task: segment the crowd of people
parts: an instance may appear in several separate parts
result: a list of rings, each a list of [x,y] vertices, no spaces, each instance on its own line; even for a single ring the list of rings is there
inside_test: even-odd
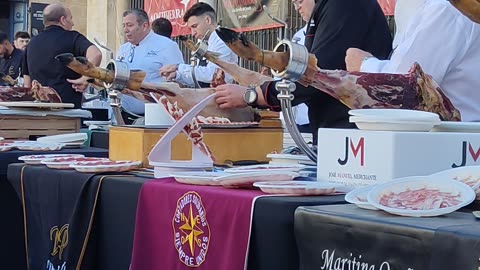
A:
[[[316,56],[318,66],[324,69],[337,69],[376,73],[406,73],[416,61],[437,82],[461,113],[463,121],[480,121],[480,96],[475,93],[480,84],[478,65],[480,61],[480,51],[475,45],[480,43],[480,0],[396,0],[396,15],[397,31],[393,40],[383,12],[376,0],[291,0],[294,6],[307,25],[297,33],[297,40]],[[15,79],[22,77],[24,86],[30,87],[33,79],[57,90],[63,101],[75,104],[76,109],[81,107],[82,97],[89,79],[74,72],[55,59],[56,55],[69,52],[76,56],[85,56],[92,64],[99,66],[102,56],[101,51],[82,34],[71,29],[74,25],[71,10],[63,4],[55,3],[45,7],[43,21],[46,29],[30,40],[29,33],[17,32],[12,43],[6,33],[0,32],[0,72]],[[140,9],[129,9],[123,13],[122,26],[126,41],[117,51],[116,59],[128,63],[130,69],[139,69],[146,72],[145,82],[175,81],[183,87],[209,87],[217,66],[205,59],[199,59],[195,65],[185,62],[178,43],[172,40],[172,23],[163,17],[150,22],[147,13]],[[348,119],[348,108],[336,99],[312,87],[306,87],[298,83],[293,105],[305,104],[308,109],[308,120],[312,132],[322,127],[337,128],[353,128]],[[245,87],[234,83],[230,75],[226,74],[226,84],[216,87],[216,101],[220,108],[259,107],[279,110],[275,80],[253,87]],[[238,58],[217,35],[215,29],[218,25],[216,10],[207,3],[199,2],[185,12],[183,20],[191,30],[193,38],[207,42],[208,50],[217,53],[221,60],[231,63],[238,63]],[[124,96],[121,103],[126,110],[139,115],[144,114],[144,104],[132,97]]]

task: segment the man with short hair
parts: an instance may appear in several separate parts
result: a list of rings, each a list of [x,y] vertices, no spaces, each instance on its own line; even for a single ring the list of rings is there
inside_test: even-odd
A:
[[[24,56],[24,52],[14,47],[10,42],[6,33],[0,32],[0,72],[11,77],[15,79],[22,75],[21,69],[23,61]]]
[[[182,54],[177,43],[170,39],[156,34],[152,31],[147,13],[143,10],[139,9],[131,9],[123,12],[123,28],[127,41],[119,49],[117,53],[117,59],[127,63],[130,69],[139,69],[147,72],[143,82],[163,82],[164,80],[157,71],[162,67],[169,64],[179,64],[184,62]],[[124,95],[122,98],[122,106],[127,110],[136,114],[144,114],[144,103],[139,100],[129,96]]]
[[[14,37],[14,46],[17,48],[21,50],[25,50],[26,47],[30,41],[31,38],[28,32],[21,31],[17,31]]]
[[[97,66],[100,64],[102,55],[100,50],[94,45],[84,36],[78,32],[71,29],[74,25],[72,14],[69,8],[60,3],[47,5],[43,12],[43,22],[46,28],[41,33],[33,38],[25,50],[24,73],[25,87],[31,87],[31,80],[37,80],[42,86],[48,86],[56,90],[64,103],[73,103],[76,108],[81,108],[82,94],[86,88],[88,78],[76,73],[54,58],[61,53],[71,53],[75,56],[84,56],[90,62]]]
[[[219,54],[219,59],[231,63],[238,63],[238,56],[232,52],[218,36],[215,30],[217,23],[215,10],[209,5],[203,2],[198,2],[191,7],[185,14],[183,19],[192,31],[192,34],[195,38],[207,41],[209,51],[214,52]],[[158,72],[168,80],[174,80],[183,85],[190,87],[196,87],[192,74],[192,66],[187,64],[182,64],[178,65],[170,65],[164,67]],[[210,62],[204,60],[199,62],[198,67],[195,67],[195,77],[198,82],[200,87],[209,87],[216,69],[218,66]],[[232,82],[233,80],[231,76],[226,73],[226,82]]]
[[[152,23],[152,28],[153,32],[159,35],[164,36],[168,38],[171,38],[172,30],[172,25],[170,21],[168,19],[164,18],[156,18]]]

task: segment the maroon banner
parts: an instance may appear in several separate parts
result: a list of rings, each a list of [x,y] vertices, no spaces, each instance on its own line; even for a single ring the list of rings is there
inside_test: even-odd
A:
[[[227,189],[222,187],[198,186],[180,184],[170,178],[149,181],[143,185],[140,194],[137,209],[131,270],[147,270],[166,269],[170,270],[192,268],[209,270],[214,269],[245,270],[250,235],[252,212],[255,199],[264,193],[254,190]]]
[[[219,0],[219,12],[219,20],[221,20],[221,25],[226,27],[235,29],[235,30],[244,32],[272,28],[281,27],[282,25],[272,20],[262,6],[267,6],[269,14],[285,22],[287,18],[287,10],[286,5],[291,4],[291,0],[264,0],[260,1],[254,0]]]
[[[193,5],[199,1],[195,0],[172,0],[168,1],[164,0],[144,0],[144,9],[149,16],[151,22],[158,18],[162,17],[168,19],[172,24],[172,37],[183,35],[187,35],[191,34],[191,30],[183,20],[184,13]]]
[[[394,15],[395,5],[395,0],[378,0],[378,2],[380,5],[386,17],[387,16],[392,16]]]

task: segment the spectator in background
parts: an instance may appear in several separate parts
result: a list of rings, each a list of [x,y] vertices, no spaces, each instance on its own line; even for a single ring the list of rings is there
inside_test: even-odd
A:
[[[22,75],[21,68],[23,64],[24,54],[22,50],[16,48],[10,43],[8,35],[0,31],[0,72],[11,77],[12,79],[16,79]]]
[[[168,19],[164,18],[156,18],[152,23],[152,28],[153,32],[159,35],[161,35],[168,38],[171,38],[172,30],[172,25],[170,21]]]
[[[183,19],[192,31],[192,35],[197,39],[202,39],[208,43],[207,49],[212,52],[218,53],[218,58],[223,61],[237,64],[238,58],[226,44],[220,39],[215,31],[217,24],[217,20],[215,11],[209,4],[202,2],[198,2],[185,12]],[[192,87],[209,87],[214,75],[215,71],[218,66],[210,62],[205,59],[201,59],[198,64],[194,69],[195,74],[192,74],[193,67],[188,64],[172,65],[164,66],[158,72],[168,80],[173,80],[185,86]],[[229,74],[225,74],[225,82],[232,82],[233,78]],[[194,76],[199,85],[197,86],[194,80]]]
[[[69,8],[60,3],[55,3],[47,6],[43,12],[43,22],[45,26],[45,30],[33,38],[25,50],[24,73],[25,87],[31,87],[31,80],[37,80],[42,86],[48,86],[56,90],[64,103],[73,103],[76,108],[81,108],[82,94],[85,90],[87,85],[87,78],[78,74],[67,67],[54,57],[63,53],[71,53],[75,56],[84,56],[90,62],[97,66],[100,64],[102,55],[100,50],[94,45],[84,36],[77,31],[71,30],[74,24],[72,14]]]
[[[152,31],[148,16],[144,10],[138,9],[131,9],[123,12],[123,29],[127,42],[120,47],[117,53],[118,60],[126,62],[131,70],[136,69],[142,70],[146,72],[146,76],[143,82],[163,82],[164,80],[157,71],[164,66],[171,64],[176,65],[184,63],[183,56],[177,43],[170,39],[156,34]],[[130,96],[124,95],[121,100],[123,108],[132,113],[137,114],[144,114],[145,108],[145,104],[141,101]]]
[[[14,37],[14,46],[19,49],[21,50],[25,50],[26,47],[30,41],[31,38],[29,33],[27,32],[21,31],[17,31]]]

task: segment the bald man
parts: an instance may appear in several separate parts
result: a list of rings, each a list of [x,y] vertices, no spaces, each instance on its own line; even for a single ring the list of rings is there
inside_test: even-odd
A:
[[[82,94],[86,87],[86,78],[74,72],[55,59],[56,55],[64,53],[71,53],[75,56],[84,56],[92,63],[97,66],[100,64],[102,55],[99,49],[94,45],[84,36],[77,31],[71,30],[74,25],[72,14],[69,8],[60,3],[47,5],[43,12],[43,22],[45,26],[45,30],[31,40],[25,52],[24,72],[25,86],[31,87],[31,80],[38,80],[42,85],[51,87],[58,92],[64,103],[73,103],[77,109],[81,107]]]
[[[480,23],[480,0],[450,0],[450,3],[458,9],[463,14],[473,21],[477,23]]]

